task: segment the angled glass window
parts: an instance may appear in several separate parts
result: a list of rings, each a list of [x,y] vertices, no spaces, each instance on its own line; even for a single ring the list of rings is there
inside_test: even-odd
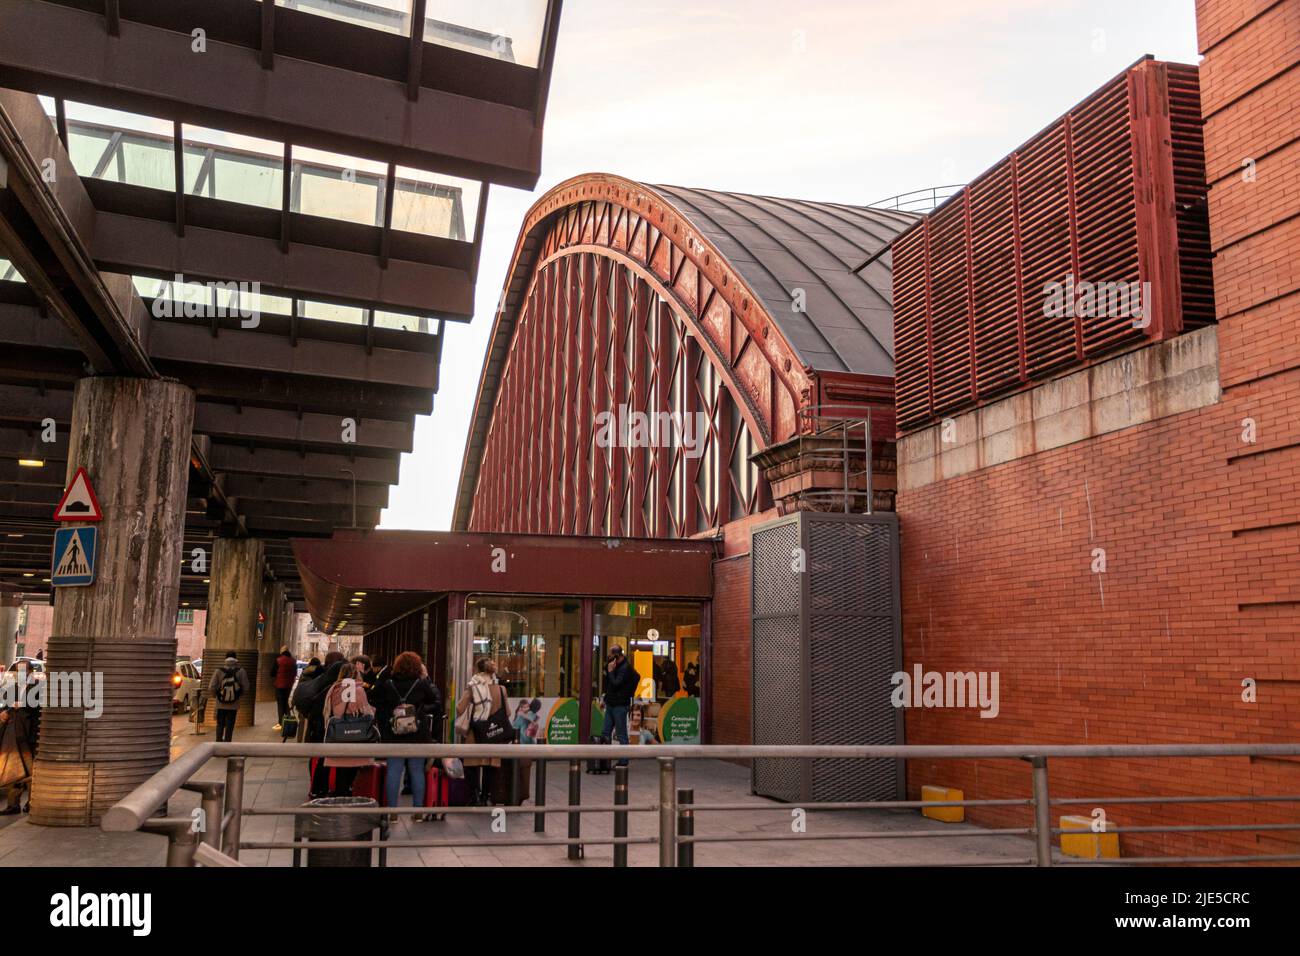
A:
[[[186,193],[274,209],[281,208],[283,197],[283,144],[242,135],[187,125],[182,128]]]
[[[412,0],[275,0],[276,5],[386,32],[409,36]]]
[[[171,121],[67,101],[65,107],[68,126],[69,151],[78,175],[168,191],[175,190],[174,156]]]
[[[438,330],[438,320],[428,317],[381,311],[375,311],[373,323],[375,328],[390,329],[428,334],[435,334]]]
[[[0,257],[0,281],[15,282],[23,283],[25,281],[14,266],[11,261]]]
[[[356,307],[306,300],[300,300],[298,304],[300,317],[311,319],[363,326],[367,324],[367,317],[366,310]]]
[[[395,191],[392,220],[392,229],[470,242],[473,238],[481,186],[479,182],[407,167],[396,168]]]
[[[425,41],[535,68],[538,64],[547,4],[544,0],[428,0],[426,12]]]
[[[382,226],[387,167],[383,163],[296,146],[293,151],[293,176],[290,208],[294,212],[374,226]]]

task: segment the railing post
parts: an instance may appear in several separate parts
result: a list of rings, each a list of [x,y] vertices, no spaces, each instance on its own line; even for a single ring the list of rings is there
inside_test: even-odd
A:
[[[536,807],[541,808],[546,805],[546,768],[547,762],[544,758],[535,762],[534,802]],[[537,811],[534,816],[534,833],[545,833],[546,827],[546,813]]]
[[[1051,813],[1047,764],[1046,757],[1031,757],[1036,844],[1036,866],[1052,867],[1052,846]]]
[[[221,847],[226,855],[236,860],[239,858],[239,847],[242,818],[242,807],[244,791],[245,757],[229,757],[227,763],[225,788],[226,800],[226,812],[230,814],[230,821],[225,825]]]
[[[615,766],[614,801],[615,806],[627,806],[629,797],[628,775],[629,769],[627,765]],[[614,813],[614,824],[613,835],[616,839],[628,837],[628,811],[617,809]],[[616,843],[613,848],[613,867],[627,867],[628,844],[624,843]]]
[[[141,832],[161,834],[168,838],[168,843],[165,866],[170,867],[195,867],[194,859],[199,845],[199,834],[192,826],[189,818],[178,819],[151,819],[140,827]]]
[[[677,837],[690,837],[694,835],[693,798],[693,788],[677,789]],[[682,868],[694,868],[694,843],[688,840],[684,841],[679,840],[677,846],[677,867]]]
[[[582,773],[581,760],[569,760],[569,807],[576,807],[580,805],[581,799],[581,783]],[[568,814],[568,838],[574,841],[580,837],[581,821],[581,813],[571,809]],[[572,860],[578,860],[584,857],[583,845],[576,843],[570,843],[568,847],[567,859]]]
[[[673,758],[657,758],[659,766],[660,789],[659,794],[659,865],[663,868],[673,868],[676,864],[676,849],[675,830],[676,826],[675,797],[675,762]]]
[[[202,841],[220,851],[223,815],[223,797],[225,785],[218,782],[197,782],[191,781],[182,785],[181,789],[193,792],[198,792],[201,796],[201,805],[203,821]]]

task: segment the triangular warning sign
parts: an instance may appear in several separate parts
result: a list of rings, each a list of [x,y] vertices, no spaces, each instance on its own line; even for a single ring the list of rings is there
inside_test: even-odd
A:
[[[90,557],[87,553],[80,532],[75,532],[68,538],[68,543],[58,561],[54,571],[54,576],[59,578],[70,577],[84,577],[91,573]]]
[[[94,522],[101,521],[103,517],[101,509],[92,486],[84,468],[79,466],[73,480],[64,494],[56,510],[54,521],[79,521]]]

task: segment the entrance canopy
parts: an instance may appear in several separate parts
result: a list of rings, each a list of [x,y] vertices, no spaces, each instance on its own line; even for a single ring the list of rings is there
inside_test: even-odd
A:
[[[341,626],[352,632],[369,633],[416,610],[447,592],[625,597],[708,599],[712,593],[711,562],[719,555],[714,541],[450,532],[398,531],[339,531],[330,539],[294,539],[293,546],[308,609],[319,630],[332,634]]]

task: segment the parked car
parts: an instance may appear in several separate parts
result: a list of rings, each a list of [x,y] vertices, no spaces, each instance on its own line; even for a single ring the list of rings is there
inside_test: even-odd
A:
[[[187,713],[197,706],[202,687],[201,676],[193,661],[181,657],[176,663],[172,679],[173,690],[173,711]]]

